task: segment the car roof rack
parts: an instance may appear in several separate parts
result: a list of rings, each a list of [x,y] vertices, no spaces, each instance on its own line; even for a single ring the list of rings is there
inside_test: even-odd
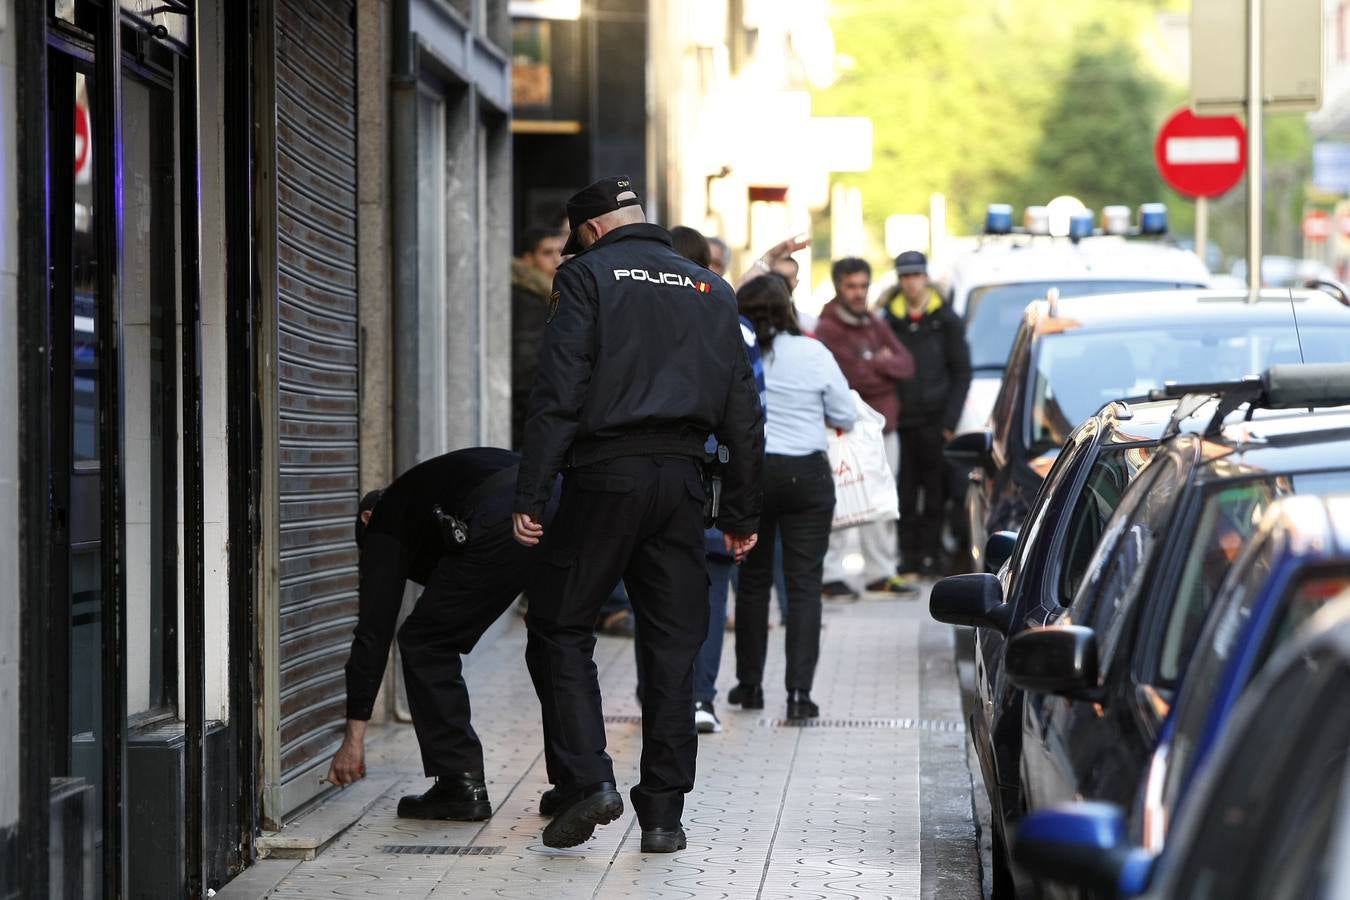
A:
[[[1184,419],[1192,415],[1211,399],[1219,400],[1214,413],[1203,434],[1208,437],[1219,433],[1227,416],[1245,404],[1249,421],[1256,409],[1288,409],[1328,407],[1350,405],[1350,363],[1325,363],[1321,364],[1289,364],[1272,366],[1260,375],[1232,381],[1170,384],[1149,393],[1150,399],[1157,400],[1192,397],[1196,399],[1181,402],[1164,432],[1164,439],[1177,434]]]

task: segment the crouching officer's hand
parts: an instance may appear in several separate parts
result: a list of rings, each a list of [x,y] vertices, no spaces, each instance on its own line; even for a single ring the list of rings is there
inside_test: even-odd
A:
[[[756,532],[748,535],[742,535],[724,534],[724,541],[727,552],[734,555],[736,564],[740,564],[756,545],[758,537]]]
[[[513,530],[516,541],[524,546],[531,547],[538,545],[544,534],[543,527],[536,518],[524,513],[513,513]]]
[[[339,785],[351,784],[365,777],[366,771],[364,760],[364,743],[365,721],[348,720],[348,727],[342,743],[331,764],[327,779],[331,783]]]

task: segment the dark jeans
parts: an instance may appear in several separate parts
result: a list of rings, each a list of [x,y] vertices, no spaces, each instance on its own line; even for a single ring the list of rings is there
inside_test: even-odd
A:
[[[898,430],[901,454],[899,489],[900,518],[899,527],[901,566],[908,571],[914,571],[923,559],[939,560],[940,556],[947,473],[946,462],[942,452],[945,441],[941,424],[927,424],[916,426],[903,426]]]
[[[823,453],[800,457],[771,454],[766,457],[762,479],[764,499],[757,545],[743,564],[736,601],[737,681],[746,684],[761,684],[767,648],[769,594],[773,576],[775,542],[781,533],[783,566],[788,602],[786,630],[787,690],[811,690],[818,658],[822,605],[821,593],[824,558],[828,548],[834,509],[834,484],[827,457]]]
[[[710,613],[707,634],[695,663],[693,700],[712,703],[716,695],[716,683],[719,672],[725,633],[727,600],[733,571],[736,567],[733,562],[709,558],[706,563],[709,580],[708,596]]]
[[[644,683],[641,779],[630,795],[642,828],[672,827],[681,820],[684,796],[694,785],[697,742],[692,703],[694,660],[708,633],[707,579],[702,522],[703,490],[697,464],[690,458],[640,456],[615,459],[567,472],[558,514],[546,532],[541,571],[531,587],[526,658],[541,701],[549,780],[563,787],[584,787],[614,780],[613,764],[607,752],[601,698],[593,655],[596,640],[592,628],[599,609],[619,578],[624,579],[637,620]]]
[[[520,591],[523,571],[531,562],[508,529],[502,528],[477,537],[461,552],[442,555],[414,609],[397,633],[409,704],[426,775],[439,776],[484,770],[482,746],[470,722],[470,699],[462,674],[461,655],[470,652],[482,635],[510,605]]]

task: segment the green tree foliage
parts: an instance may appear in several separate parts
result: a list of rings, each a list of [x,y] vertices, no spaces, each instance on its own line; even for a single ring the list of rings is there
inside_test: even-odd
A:
[[[893,213],[927,213],[930,194],[941,191],[948,199],[949,228],[956,234],[978,231],[988,202],[1011,202],[1017,210],[1069,192],[1096,210],[1109,203],[1169,202],[1175,234],[1189,234],[1193,220],[1192,204],[1164,187],[1153,163],[1153,142],[1163,119],[1186,102],[1186,85],[1167,81],[1151,66],[1148,48],[1156,45],[1159,12],[1184,12],[1190,4],[1180,0],[834,0],[831,17],[840,54],[852,63],[835,85],[815,96],[815,114],[870,116],[875,124],[873,170],[838,180],[862,188],[868,230],[879,239],[885,218]],[[1281,232],[1301,198],[1301,181],[1279,177],[1279,172],[1306,172],[1310,149],[1303,117],[1268,117],[1267,185],[1278,189],[1267,205],[1268,230]],[[1213,233],[1230,253],[1241,253],[1242,210],[1235,193],[1217,205]]]

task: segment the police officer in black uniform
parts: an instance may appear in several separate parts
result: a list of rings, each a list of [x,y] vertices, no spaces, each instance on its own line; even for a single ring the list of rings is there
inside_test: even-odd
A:
[[[555,274],[550,315],[526,427],[515,509],[516,538],[527,545],[544,544],[539,586],[530,588],[528,663],[540,694],[546,743],[562,778],[560,812],[542,835],[547,847],[573,847],[624,813],[606,743],[593,649],[595,613],[615,582],[622,577],[634,602],[644,674],[642,778],[630,795],[643,831],[643,852],[673,852],[686,846],[681,821],[684,796],[694,785],[697,738],[693,717],[692,676],[695,657],[706,635],[709,614],[703,538],[705,491],[701,463],[710,433],[730,449],[718,522],[731,552],[742,558],[754,545],[760,505],[759,477],[764,445],[762,409],[740,331],[735,297],[726,282],[675,252],[667,231],[647,223],[628,177],[602,179],[570,198],[567,207],[572,234],[563,253],[575,255]],[[565,472],[557,520],[546,530],[539,522],[553,477]]]
[[[346,669],[348,722],[345,738],[330,767],[329,780],[342,785],[364,777],[364,734],[384,673],[408,579],[426,587],[398,634],[409,704],[426,774],[437,781],[424,795],[404,797],[397,808],[401,818],[480,820],[492,815],[485,784],[482,746],[471,725],[469,695],[462,676],[461,659],[522,591],[543,554],[521,546],[512,537],[511,517],[519,458],[514,452],[492,448],[474,448],[447,453],[413,467],[382,491],[372,491],[362,500],[356,524],[360,574],[358,620]]]

